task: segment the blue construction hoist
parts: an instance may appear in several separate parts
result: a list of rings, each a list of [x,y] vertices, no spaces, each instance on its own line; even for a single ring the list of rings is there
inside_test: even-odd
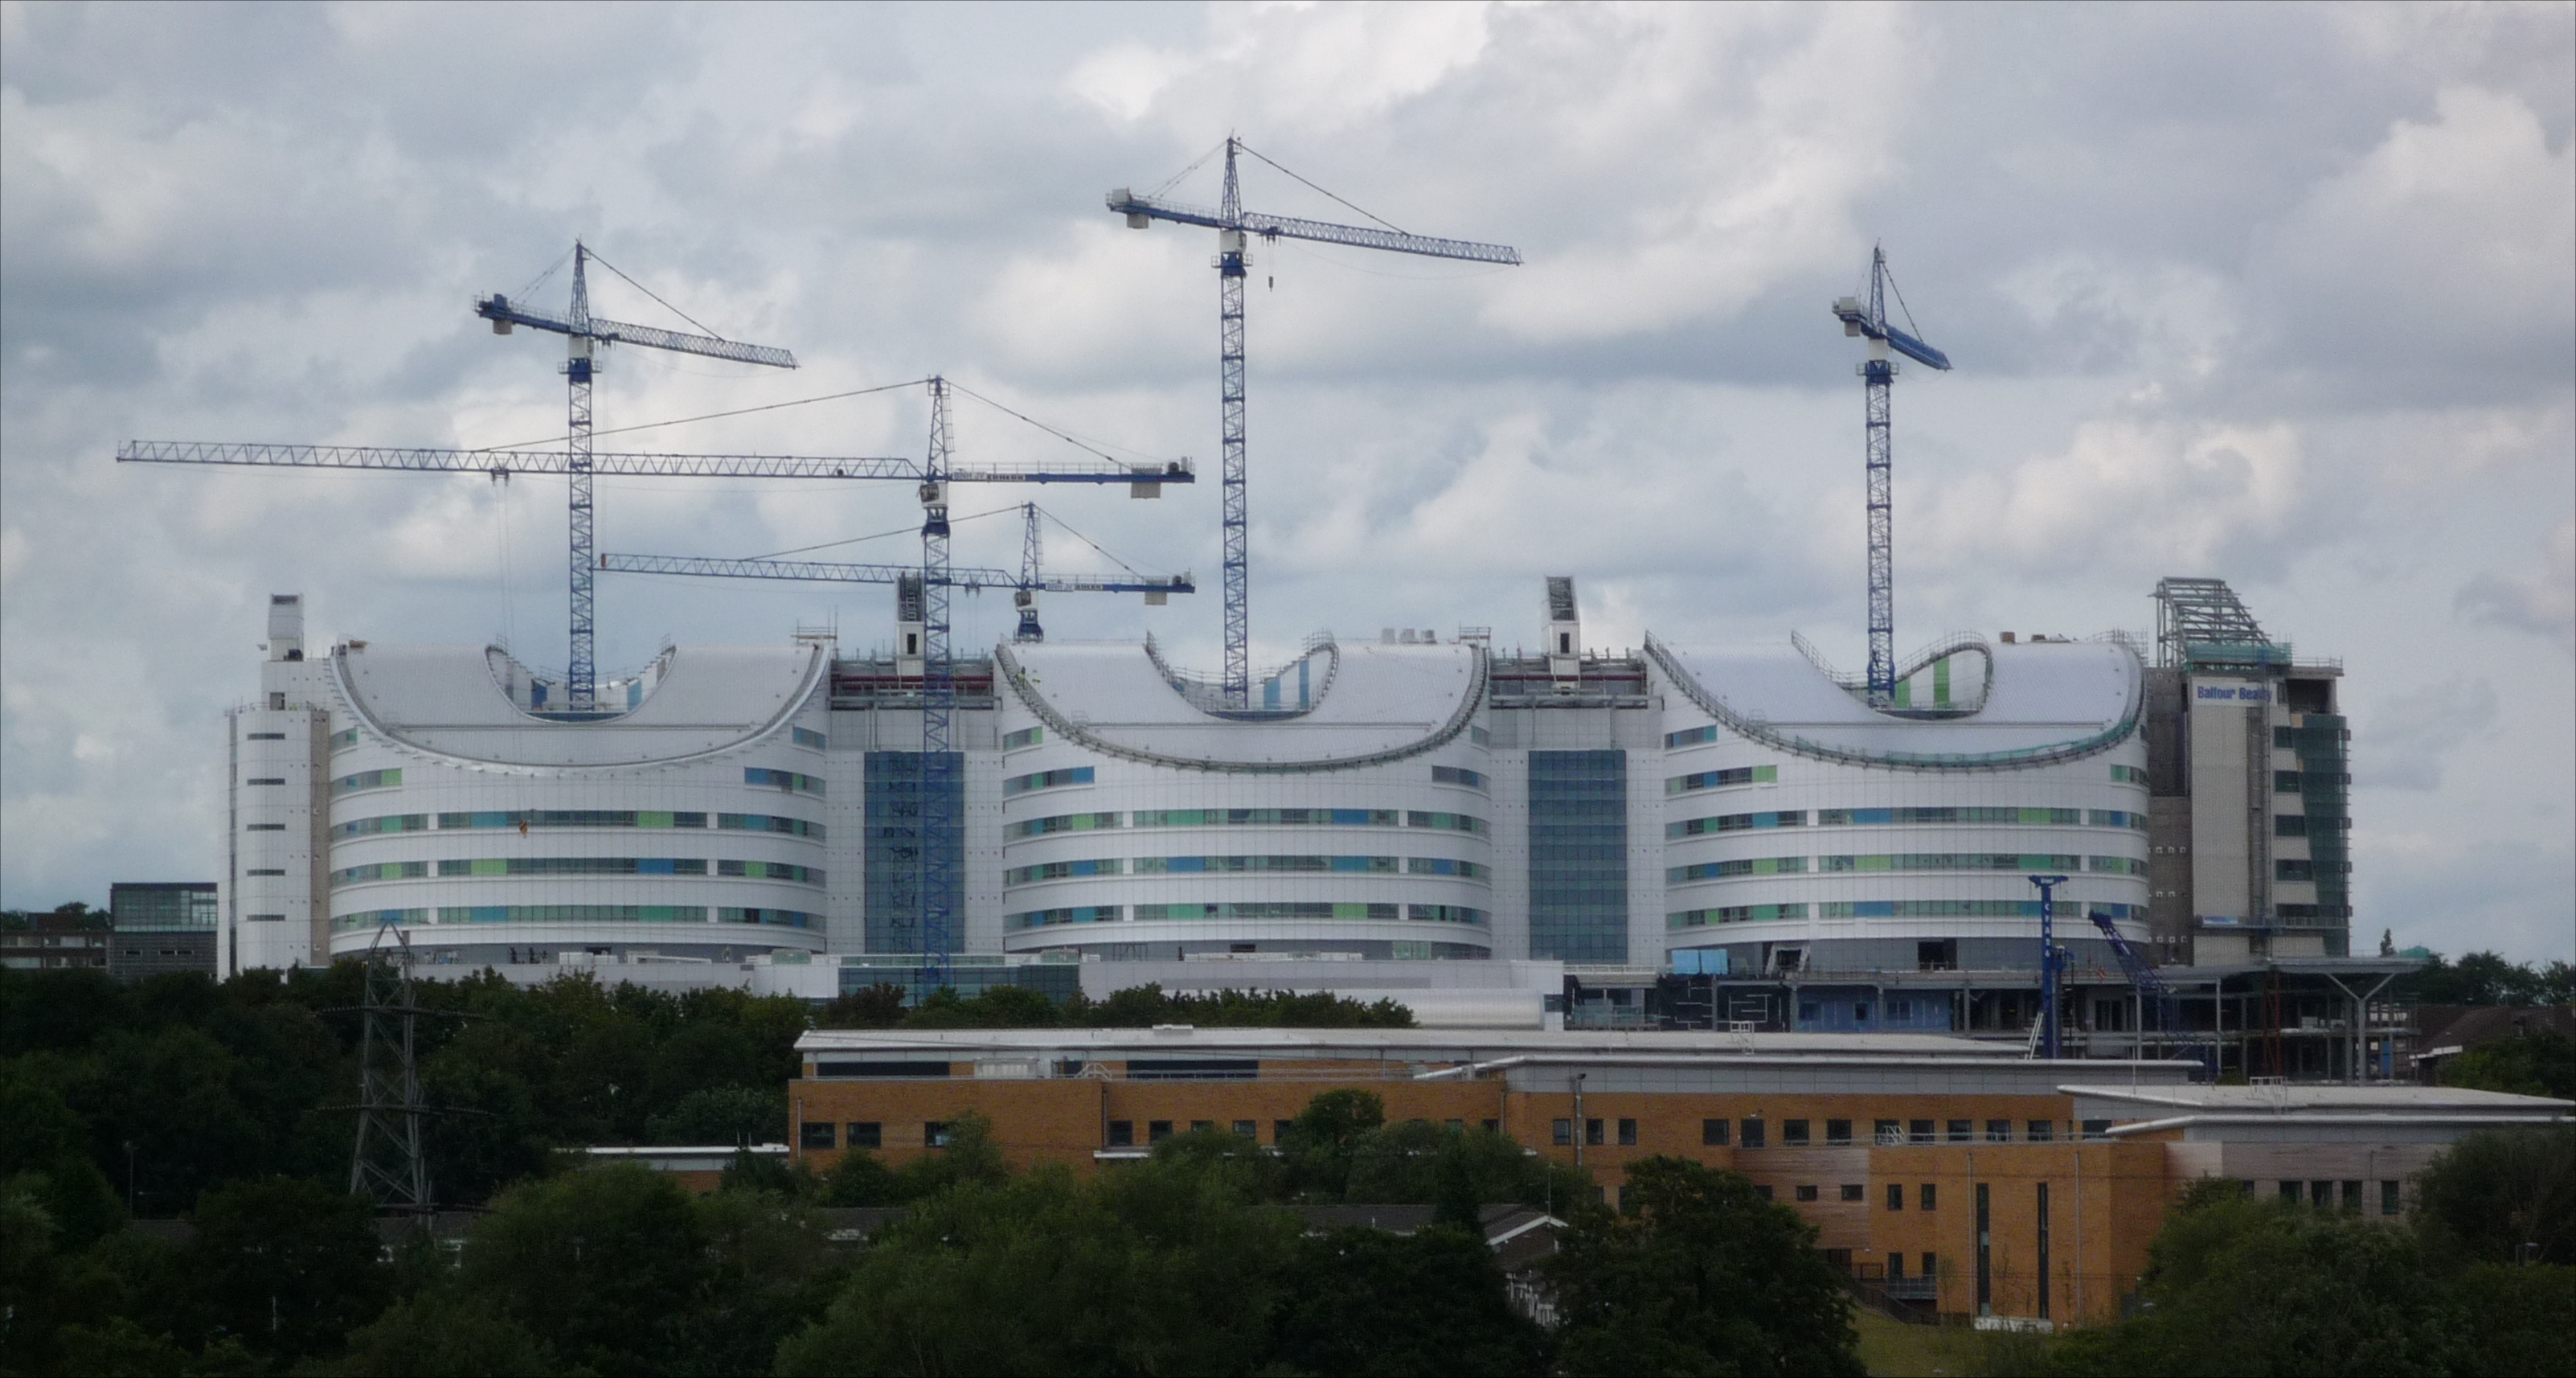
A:
[[[1214,208],[1188,205],[1120,188],[1106,194],[1107,209],[1123,215],[1130,228],[1145,229],[1157,220],[1214,229],[1220,235],[1214,264],[1220,276],[1220,347],[1224,633],[1223,690],[1227,706],[1240,710],[1249,707],[1248,596],[1248,506],[1246,489],[1245,320],[1244,288],[1251,257],[1247,250],[1249,235],[1275,241],[1284,238],[1502,265],[1519,265],[1521,256],[1510,246],[1415,235],[1381,221],[1379,226],[1346,225],[1243,210],[1240,201],[1236,155],[1246,152],[1302,183],[1300,178],[1230,135],[1226,138],[1221,204]]]
[[[1835,300],[1831,311],[1843,322],[1846,335],[1869,340],[1869,357],[1859,368],[1865,383],[1866,500],[1868,537],[1869,660],[1866,691],[1873,707],[1885,708],[1893,702],[1895,690],[1892,615],[1892,529],[1890,387],[1896,368],[1890,350],[1936,370],[1948,371],[1952,366],[1945,353],[1889,323],[1883,306],[1889,279],[1883,249],[1874,248],[1866,303],[1852,296]]]

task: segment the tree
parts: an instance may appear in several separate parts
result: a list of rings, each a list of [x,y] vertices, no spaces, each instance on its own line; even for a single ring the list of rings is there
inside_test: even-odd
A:
[[[1481,1204],[1516,1201],[1533,1206],[1566,1206],[1591,1197],[1586,1174],[1530,1153],[1511,1137],[1482,1127],[1454,1128],[1416,1119],[1363,1132],[1352,1141],[1343,1199],[1355,1202],[1444,1204],[1453,1223],[1476,1228]]]
[[[2524,1245],[2536,1246],[2537,1261],[2576,1266],[2576,1126],[2558,1126],[2470,1135],[2449,1148],[2418,1175],[2419,1218],[2441,1248],[2462,1250],[2468,1257],[2498,1263],[2524,1261]]]
[[[708,1236],[685,1190],[669,1177],[634,1164],[617,1164],[520,1185],[503,1193],[469,1236],[459,1280],[467,1293],[557,1346],[568,1361],[604,1372],[670,1373],[682,1365],[687,1316],[707,1295],[710,1268]]]
[[[667,1145],[743,1145],[785,1142],[788,1107],[783,1082],[771,1087],[725,1085],[701,1087],[682,1096],[668,1113],[653,1118],[647,1130],[652,1143]]]
[[[349,1331],[373,1318],[389,1301],[390,1277],[380,1261],[381,1247],[370,1203],[306,1179],[273,1177],[219,1186],[203,1195],[193,1216],[194,1235],[183,1251],[188,1279],[210,1337],[235,1336],[252,1350],[287,1362],[336,1351]]]
[[[1630,1165],[1620,1211],[1587,1213],[1566,1233],[1561,1252],[1546,1265],[1565,1320],[1560,1335],[1560,1366],[1569,1373],[1803,1375],[1858,1375],[1862,1372],[1842,1281],[1815,1248],[1816,1232],[1788,1208],[1762,1200],[1748,1178],[1659,1155]]]
[[[1491,1252],[1477,1233],[1437,1224],[1406,1236],[1368,1228],[1340,1228],[1301,1240],[1284,1289],[1287,1298],[1272,1337],[1271,1363],[1296,1372],[1362,1375],[1531,1374],[1541,1372],[1546,1340],[1539,1328],[1513,1310]]]
[[[2453,964],[2436,954],[2426,967],[2399,976],[2391,984],[2393,998],[2437,1005],[2558,1005],[2576,1003],[2576,967],[2565,961],[2554,961],[2541,968],[2511,962],[2492,952],[2470,952]]]
[[[434,1289],[391,1307],[377,1319],[350,1333],[346,1355],[334,1366],[338,1372],[358,1378],[504,1378],[512,1374],[540,1378],[565,1371],[557,1354],[538,1336],[501,1309],[451,1289]]]
[[[1346,1087],[1318,1094],[1291,1124],[1278,1147],[1289,1165],[1291,1188],[1328,1202],[1345,1200],[1353,1154],[1363,1137],[1384,1124],[1383,1101],[1372,1092]]]
[[[773,1367],[781,1342],[824,1315],[845,1272],[833,1253],[824,1228],[805,1207],[789,1196],[766,1190],[726,1189],[697,1200],[692,1207],[707,1245],[709,1266],[704,1293],[685,1318],[688,1367],[695,1372],[728,1374],[765,1373]]]
[[[904,1017],[907,995],[903,986],[880,982],[857,991],[844,993],[828,1002],[814,1021],[817,1028],[883,1029],[895,1027]]]
[[[2451,1371],[2463,1355],[2464,1317],[2450,1289],[2428,1272],[2426,1255],[2412,1234],[2350,1214],[2249,1198],[2232,1183],[2213,1181],[2186,1195],[2154,1242],[2142,1288],[2148,1307],[2130,1320],[2073,1334],[2050,1357],[2051,1370],[2064,1373],[2189,1375],[2434,1374]]]
[[[2475,1046],[2451,1060],[2443,1069],[2442,1081],[2445,1085],[2565,1099],[2576,1099],[2576,1038],[2550,1030],[2514,1036]]]

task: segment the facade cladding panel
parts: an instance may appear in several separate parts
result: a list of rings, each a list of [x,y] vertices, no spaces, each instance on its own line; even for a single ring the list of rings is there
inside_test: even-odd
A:
[[[1579,963],[1623,963],[1628,961],[1627,752],[1620,750],[1546,751],[1529,752],[1528,782],[1529,928],[1532,957]]]
[[[915,751],[871,751],[864,755],[864,875],[865,951],[902,954],[922,951],[921,938],[923,848],[927,829],[939,822],[928,814],[922,785],[924,753]],[[962,784],[947,802],[945,825],[960,842],[957,853],[962,862],[964,817],[963,753],[951,752],[951,777]],[[951,873],[946,909],[962,933],[965,919],[962,869]]]
[[[1956,962],[2017,965],[2037,934],[2030,870],[2064,871],[2061,899],[2145,939],[2148,778],[2138,657],[2113,643],[2002,644],[1951,652],[1948,699],[1935,673],[1915,717],[1880,714],[1788,648],[1583,659],[1580,680],[1550,680],[1552,660],[1494,661],[1479,644],[1420,642],[1309,649],[1298,707],[1235,715],[1138,644],[1008,644],[962,665],[959,719],[958,890],[947,898],[962,951],[1166,960],[1243,957],[1521,959],[1646,966],[1673,949],[1728,949],[1732,969],[1909,967],[1929,943],[1957,942]],[[677,648],[610,689],[617,712],[574,721],[541,677],[492,648],[350,644],[309,659],[270,657],[258,702],[233,714],[221,969],[300,965],[362,948],[390,921],[434,964],[550,962],[567,950],[727,961],[771,951],[918,952],[923,827],[917,697],[893,662],[833,661],[821,646]],[[2299,826],[2266,860],[2310,866],[2315,906],[2343,905],[2343,729],[2318,702],[2275,753],[2304,794],[2263,791],[2266,828]],[[2096,960],[2098,940],[2061,924],[2061,941]]]

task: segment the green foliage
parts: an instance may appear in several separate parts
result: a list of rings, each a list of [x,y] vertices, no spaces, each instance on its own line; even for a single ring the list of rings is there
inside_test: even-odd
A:
[[[618,1164],[513,1187],[496,1200],[492,1214],[476,1224],[463,1254],[463,1289],[534,1333],[546,1337],[574,1361],[606,1372],[665,1372],[675,1368],[682,1350],[684,1317],[702,1285],[709,1243],[685,1190],[669,1177],[636,1165]]]
[[[815,1019],[816,1028],[886,1029],[897,1026],[904,1018],[907,994],[903,986],[881,982],[857,991],[843,994],[826,1003]]]
[[[1376,1128],[1352,1139],[1348,1151],[1349,1167],[1341,1197],[1352,1202],[1433,1204],[1444,1208],[1453,1224],[1476,1225],[1478,1208],[1484,1203],[1511,1202],[1566,1210],[1593,1197],[1585,1177],[1571,1168],[1531,1154],[1508,1136],[1478,1127],[1454,1129],[1421,1119]]]
[[[454,1292],[432,1291],[397,1304],[349,1336],[347,1351],[331,1370],[355,1378],[505,1378],[510,1375],[544,1378],[571,1371],[540,1337],[502,1311]]]
[[[1200,994],[1167,995],[1157,983],[1119,991],[1085,1010],[1081,1023],[1102,1028],[1143,1028],[1161,1024],[1187,1024],[1204,1027],[1405,1028],[1415,1026],[1410,1009],[1389,998],[1370,1003],[1325,993],[1219,991]]]
[[[2564,1125],[2471,1135],[2449,1148],[2418,1176],[2419,1221],[2445,1252],[2458,1251],[2473,1259],[2491,1262],[2521,1261],[2523,1245],[2537,1245],[2538,1261],[2576,1266],[2576,1126]]]
[[[1441,1224],[1406,1236],[1365,1228],[1339,1228],[1301,1240],[1289,1274],[1285,1303],[1273,1328],[1272,1365],[1289,1371],[1357,1375],[1512,1375],[1544,1372],[1545,1334],[1511,1308],[1501,1276],[1479,1234]]]
[[[874,1153],[861,1149],[844,1150],[838,1161],[823,1175],[819,1204],[834,1207],[874,1207],[900,1204],[905,1198],[901,1181]]]
[[[2557,960],[2538,968],[2508,961],[2493,952],[2470,952],[2452,964],[2436,953],[2427,967],[2398,976],[2390,985],[2391,998],[2417,1003],[2443,1005],[2576,1005],[2576,965]]]
[[[2442,1081],[2445,1085],[2565,1099],[2576,1099],[2576,1038],[2548,1030],[2487,1042],[2451,1059],[2443,1069]]]
[[[1631,1165],[1621,1210],[1589,1214],[1565,1235],[1561,1252],[1547,1264],[1563,1315],[1558,1366],[1573,1374],[1861,1374],[1846,1295],[1838,1276],[1816,1249],[1816,1233],[1789,1208],[1762,1200],[1749,1180],[1737,1174],[1659,1155]]]
[[[726,1085],[700,1087],[681,1097],[669,1112],[649,1120],[646,1135],[653,1144],[699,1146],[746,1145],[786,1142],[788,1106],[784,1083],[769,1087]]]
[[[348,1331],[374,1317],[389,1300],[389,1272],[379,1263],[381,1246],[370,1203],[304,1179],[275,1177],[218,1187],[205,1193],[193,1217],[194,1235],[183,1251],[184,1265],[208,1337],[236,1336],[254,1351],[288,1361],[335,1351]]]
[[[2062,1374],[2140,1375],[2541,1373],[2563,1371],[2565,1336],[2576,1331],[2576,1270],[2556,1267],[2449,1266],[2438,1222],[2429,1222],[2433,1245],[2406,1228],[2343,1212],[2252,1199],[2222,1184],[2188,1193],[2154,1243],[2142,1289],[2146,1310],[2117,1324],[2076,1332],[2051,1347],[2045,1371]]]
[[[868,1372],[951,1374],[1085,1372],[1240,1374],[1258,1367],[1297,1227],[1285,1213],[1255,1205],[1221,1180],[1148,1163],[1083,1184],[1061,1168],[1042,1169],[1005,1184],[969,1183],[922,1202],[909,1217],[879,1234],[826,1319],[782,1347],[778,1368],[785,1374]]]

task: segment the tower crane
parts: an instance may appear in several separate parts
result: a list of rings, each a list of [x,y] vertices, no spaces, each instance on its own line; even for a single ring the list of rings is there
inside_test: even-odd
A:
[[[1865,385],[1866,499],[1868,535],[1869,661],[1866,690],[1871,705],[1883,708],[1893,703],[1895,687],[1892,616],[1892,534],[1890,386],[1896,370],[1891,351],[1940,371],[1953,367],[1945,353],[1888,322],[1883,305],[1889,278],[1883,248],[1874,248],[1866,301],[1846,296],[1833,302],[1832,313],[1843,322],[1846,335],[1868,339],[1868,357],[1859,369]]]
[[[1419,236],[1394,227],[1346,225],[1243,210],[1239,196],[1238,152],[1271,162],[1230,134],[1224,144],[1225,162],[1220,206],[1213,208],[1188,205],[1120,188],[1107,193],[1107,209],[1123,215],[1129,228],[1146,229],[1157,219],[1217,230],[1219,247],[1213,263],[1219,273],[1225,701],[1238,710],[1249,706],[1248,619],[1248,506],[1246,489],[1245,280],[1250,262],[1249,237],[1294,239],[1504,265],[1518,265],[1522,258],[1511,246]]]
[[[490,322],[495,335],[508,335],[519,324],[566,336],[569,355],[562,369],[569,385],[568,422],[570,634],[567,691],[573,713],[595,711],[594,609],[593,384],[599,353],[606,345],[622,343],[782,368],[796,368],[794,356],[785,349],[740,343],[709,334],[698,335],[622,323],[591,316],[586,283],[587,247],[576,239],[568,314],[557,316],[518,305],[497,293],[475,303],[476,314]]]

